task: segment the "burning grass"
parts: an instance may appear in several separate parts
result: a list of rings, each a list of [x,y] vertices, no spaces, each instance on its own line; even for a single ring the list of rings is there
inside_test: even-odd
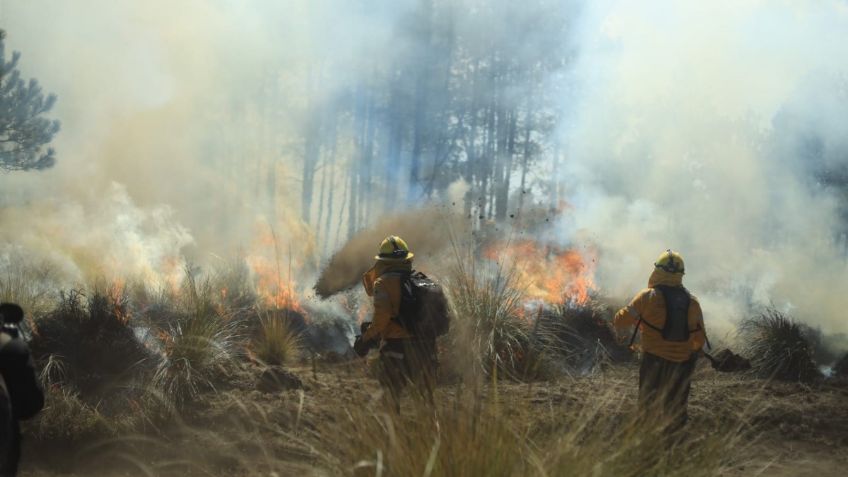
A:
[[[503,243],[497,242],[483,249],[484,258],[510,267],[514,283],[523,290],[527,298],[541,300],[547,303],[572,303],[581,306],[589,301],[590,293],[596,289],[593,277],[595,265],[594,253],[590,251],[580,251],[552,245],[546,245],[529,239]]]
[[[193,471],[214,475],[293,473],[332,475],[716,475],[739,455],[741,421],[725,416],[705,433],[692,426],[688,433],[669,439],[653,427],[632,419],[621,404],[636,387],[613,388],[576,399],[569,395],[628,367],[604,368],[630,358],[629,352],[618,346],[608,324],[612,311],[590,298],[581,301],[562,296],[561,306],[545,305],[535,314],[520,273],[513,265],[470,258],[457,252],[457,263],[445,283],[455,315],[451,332],[444,340],[443,366],[457,371],[456,386],[441,384],[435,409],[406,400],[399,416],[380,405],[379,389],[372,379],[357,375],[357,363],[311,362],[311,369],[295,367],[292,377],[303,380],[304,388],[292,391],[283,385],[258,394],[254,387],[261,369],[241,359],[246,347],[265,365],[296,365],[300,352],[343,340],[347,351],[347,327],[337,325],[345,310],[303,302],[297,309],[262,309],[268,302],[255,293],[247,270],[232,267],[203,279],[190,270],[181,288],[153,290],[130,286],[63,295],[57,307],[40,321],[41,363],[49,392],[46,410],[26,431],[40,443],[75,444],[101,439],[152,441],[163,435],[170,439],[161,451],[180,464],[161,464],[140,449],[139,472],[182,474]],[[783,338],[766,341],[783,349],[804,336],[787,316],[766,313],[745,326],[762,339],[770,333]],[[557,385],[559,377],[568,389],[538,405],[535,390]],[[88,337],[82,347],[92,347],[97,359],[80,363],[72,348]],[[108,386],[82,385],[80,369],[92,368],[90,380],[114,383]],[[516,384],[515,381],[545,378],[547,383]],[[575,378],[601,369],[601,378]],[[138,349],[147,358],[139,360],[126,351]],[[334,374],[321,376],[321,366],[335,369]],[[183,449],[193,449],[197,456],[182,456]],[[765,353],[763,363],[778,362]],[[807,376],[797,369],[785,375]],[[501,394],[507,385],[511,390],[508,399]]]
[[[757,315],[743,321],[740,327],[740,332],[744,348],[743,354],[750,359],[753,371],[759,376],[764,378],[791,381],[809,382],[822,377],[813,359],[813,348],[805,336],[803,328],[790,317],[770,307]]]

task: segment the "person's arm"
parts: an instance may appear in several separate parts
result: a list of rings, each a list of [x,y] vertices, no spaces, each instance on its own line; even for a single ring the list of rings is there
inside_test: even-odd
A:
[[[381,277],[374,282],[373,295],[373,300],[374,310],[372,323],[362,336],[362,341],[367,342],[381,338],[384,331],[390,322],[393,315],[392,305],[385,280]]]
[[[643,302],[644,293],[638,293],[631,301],[628,305],[622,308],[615,314],[613,323],[619,342],[624,342],[629,339],[629,332],[631,327],[636,326],[642,314]]]

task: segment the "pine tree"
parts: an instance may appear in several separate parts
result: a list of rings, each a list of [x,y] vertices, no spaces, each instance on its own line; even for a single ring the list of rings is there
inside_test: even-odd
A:
[[[18,170],[45,169],[55,165],[55,150],[47,146],[60,128],[60,122],[42,117],[55,105],[56,95],[50,94],[45,97],[36,79],[24,81],[16,68],[20,57],[20,52],[14,52],[10,61],[6,62],[4,41],[6,33],[0,30],[0,170],[11,171]]]

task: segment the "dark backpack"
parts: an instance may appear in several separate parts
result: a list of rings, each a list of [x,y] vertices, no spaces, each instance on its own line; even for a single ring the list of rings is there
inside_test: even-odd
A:
[[[665,302],[666,314],[666,319],[662,328],[656,327],[639,317],[638,321],[630,341],[630,346],[632,346],[639,328],[639,324],[643,323],[647,326],[661,333],[662,338],[666,341],[675,342],[685,342],[689,340],[690,332],[700,331],[700,324],[693,330],[689,330],[688,317],[688,312],[691,300],[689,293],[684,287],[674,287],[659,285],[654,287],[654,290],[662,293]]]
[[[416,337],[427,339],[434,339],[447,333],[450,326],[450,318],[448,304],[442,287],[422,273],[414,271],[403,279],[401,286],[401,301],[399,313],[395,320]]]
[[[665,341],[676,342],[688,342],[690,333],[688,321],[688,313],[690,302],[690,296],[687,290],[682,287],[656,286],[655,289],[660,291],[664,298],[666,310],[666,319],[665,323],[660,331],[662,336]]]

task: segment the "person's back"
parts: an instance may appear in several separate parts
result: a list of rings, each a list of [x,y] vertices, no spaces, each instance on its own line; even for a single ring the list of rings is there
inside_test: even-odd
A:
[[[698,355],[706,340],[702,311],[699,302],[682,284],[684,269],[683,258],[677,253],[669,250],[660,256],[649,279],[648,288],[639,292],[630,303],[616,314],[614,320],[617,329],[624,330],[632,326],[636,327],[631,338],[631,347],[637,331],[641,332],[640,348],[643,353],[639,379],[639,406],[644,411],[661,412],[673,420],[676,428],[682,426],[687,420],[686,409],[690,390],[691,378]]]
[[[27,344],[18,335],[16,326],[23,317],[23,311],[16,305],[5,303],[0,305],[0,312],[4,325],[0,333],[0,375],[3,384],[0,388],[0,447],[0,476],[16,475],[20,454],[21,439],[19,421],[33,418],[44,406],[44,395],[37,377],[34,364]]]
[[[413,273],[412,264],[413,253],[409,251],[407,244],[399,237],[389,236],[381,244],[379,253],[375,258],[375,266],[364,275],[363,284],[367,294],[373,297],[374,312],[371,324],[363,333],[355,346],[363,356],[370,347],[380,345],[380,382],[391,398],[393,406],[398,410],[400,393],[409,384],[415,384],[418,391],[432,402],[433,382],[436,365],[435,338],[422,339],[401,324],[399,320],[403,298],[403,287]]]

